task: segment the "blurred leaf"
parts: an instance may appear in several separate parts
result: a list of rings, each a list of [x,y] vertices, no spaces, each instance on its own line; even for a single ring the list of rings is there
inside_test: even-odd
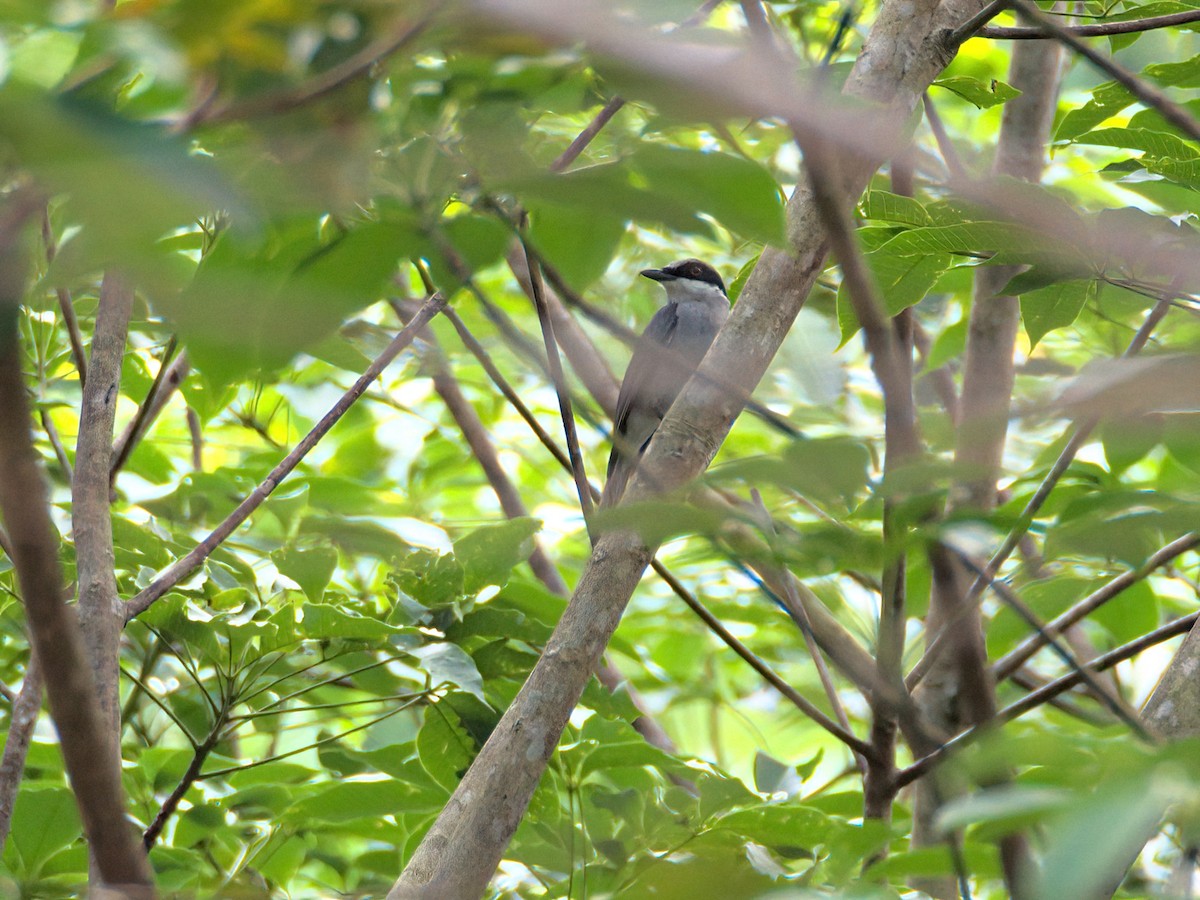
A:
[[[576,209],[545,202],[530,205],[530,223],[528,235],[531,242],[571,287],[578,291],[584,291],[602,276],[613,259],[626,229],[626,222],[620,217],[608,216],[599,210],[589,216],[587,229],[578,228],[579,214]]]
[[[474,745],[458,723],[455,714],[441,704],[431,704],[425,708],[424,721],[417,738],[417,748],[421,763],[428,774],[447,791],[454,791],[474,756]]]
[[[75,799],[71,791],[64,788],[36,789],[25,787],[18,792],[12,814],[7,856],[13,854],[13,868],[29,876],[35,876],[43,865],[57,852],[81,837],[82,828]]]
[[[782,245],[785,238],[783,200],[774,178],[761,166],[744,158],[725,154],[694,151],[643,143],[633,155],[630,163],[646,180],[651,190],[660,196],[671,197],[682,205],[694,204],[739,236],[763,243]]]

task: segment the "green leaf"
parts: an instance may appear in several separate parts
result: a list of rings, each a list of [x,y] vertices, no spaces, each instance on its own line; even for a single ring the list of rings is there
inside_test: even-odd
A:
[[[480,700],[484,700],[482,679],[474,661],[464,650],[455,644],[442,642],[429,645],[413,650],[412,654],[418,661],[421,669],[428,673],[430,684],[434,686],[450,683],[475,696]]]
[[[473,593],[488,585],[504,585],[514,567],[528,558],[534,548],[533,537],[542,527],[541,520],[525,517],[479,528],[458,539],[454,544],[455,556],[464,568],[463,591]]]
[[[338,554],[335,549],[326,547],[303,549],[295,547],[286,547],[271,553],[271,557],[280,572],[298,584],[308,598],[315,603],[320,602],[337,566]]]
[[[1021,316],[1032,348],[1050,331],[1072,324],[1089,300],[1095,299],[1096,285],[1094,281],[1075,280],[1024,293],[1020,297]]]
[[[1134,102],[1134,97],[1128,89],[1116,82],[1106,82],[1093,90],[1092,97],[1084,106],[1069,110],[1060,123],[1055,135],[1055,140],[1071,140],[1093,129]]]
[[[949,90],[981,109],[989,108],[1003,103],[1020,95],[1020,91],[1003,82],[993,79],[989,83],[978,79],[964,76],[957,76],[934,80],[933,85]]]
[[[728,291],[731,302],[736,303],[745,285],[758,263],[761,257],[761,251],[757,253],[742,266],[729,285]]]
[[[692,204],[710,215],[731,231],[744,238],[764,243],[783,245],[785,220],[783,201],[778,185],[768,171],[757,163],[739,156],[674,148],[644,142],[632,156],[631,164],[645,179],[654,194],[673,198],[682,205]]]
[[[177,290],[177,266],[155,245],[168,231],[190,225],[196,217],[222,208],[248,219],[246,208],[211,159],[190,152],[188,139],[171,135],[166,129],[126,121],[107,110],[66,93],[46,93],[10,78],[0,89],[0,144],[16,157],[44,190],[68,195],[65,212],[70,223],[82,225],[81,232],[64,245],[55,261],[54,277],[61,283],[117,262],[122,269],[162,292]]]
[[[865,258],[872,270],[879,293],[885,302],[887,315],[892,316],[920,302],[950,265],[949,255],[936,253],[927,255],[901,255],[891,250],[892,242],[875,251],[866,254]],[[843,281],[838,290],[837,299],[837,311],[841,337],[840,347],[844,345],[861,327]]]
[[[380,620],[368,617],[354,611],[327,604],[308,603],[303,605],[303,632],[306,637],[313,639],[339,639],[377,641],[384,640],[393,635],[404,633],[405,629],[392,626]]]
[[[305,828],[316,822],[340,823],[366,818],[375,819],[390,815],[398,815],[404,811],[406,802],[414,792],[409,786],[393,779],[380,779],[371,781],[358,781],[338,783],[293,805],[284,815],[285,820]]]
[[[929,351],[924,367],[926,371],[932,371],[943,366],[960,356],[965,349],[969,324],[968,319],[964,318],[948,326],[938,335]]]
[[[1112,636],[1114,643],[1119,646],[1153,630],[1159,624],[1159,606],[1157,597],[1151,586],[1144,580],[1132,585],[1094,611],[1089,618],[1104,627]]]
[[[241,233],[223,233],[203,259],[190,286],[178,299],[165,298],[159,303],[173,320],[195,361],[209,378],[221,383],[235,380],[255,370],[271,370],[285,364],[296,352],[314,346],[337,328],[346,317],[380,298],[401,257],[424,254],[426,241],[409,222],[365,223],[329,241],[320,240],[316,222],[300,219],[276,231],[267,241],[251,240]]]
[[[1164,773],[1158,778],[1147,777],[1149,773],[1132,770],[1097,787],[1094,794],[1082,796],[1063,816],[1049,824],[1043,862],[1034,878],[1033,897],[1093,897],[1107,885],[1118,883],[1128,864],[1155,829],[1164,810],[1187,789]]]
[[[1172,134],[1138,128],[1117,128],[1113,127],[1089,131],[1075,138],[1075,143],[1131,149],[1144,151],[1149,157],[1162,157],[1178,160],[1192,159],[1200,157],[1200,149],[1193,142],[1184,140]]]
[[[441,703],[429,705],[425,708],[424,721],[416,740],[417,751],[422,765],[427,773],[440,785],[448,791],[454,791],[474,756],[475,750],[473,742],[458,723],[456,714]]]
[[[884,221],[916,227],[930,226],[934,224],[933,220],[920,202],[910,197],[881,190],[871,190],[866,193],[860,207],[862,216],[867,219]]]
[[[587,229],[578,227],[579,212],[569,207],[543,202],[531,205],[528,237],[531,242],[571,287],[581,292],[590,286],[602,276],[614,257],[627,227],[623,218],[598,211],[589,216]]]
[[[24,787],[18,793],[13,810],[9,838],[9,851],[15,855],[15,868],[29,876],[35,876],[50,857],[79,838],[83,831],[75,798],[71,791],[64,788],[39,789]]]

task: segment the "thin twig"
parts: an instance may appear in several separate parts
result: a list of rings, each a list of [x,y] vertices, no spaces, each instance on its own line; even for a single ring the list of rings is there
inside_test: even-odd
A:
[[[149,429],[151,424],[165,406],[172,392],[181,383],[190,366],[186,354],[180,354],[178,358],[173,358],[177,345],[177,339],[173,334],[163,353],[156,376],[139,408],[115,445],[110,472],[110,483],[114,480],[126,463],[134,448]]]
[[[1170,14],[1122,21],[1083,25],[1065,26],[1064,31],[1073,36],[1082,38],[1108,36],[1143,32],[1186,24],[1200,21],[1200,10],[1193,9]],[[970,37],[1011,40],[1031,40],[1052,38],[1043,29],[1035,27],[1015,27],[984,25]]]
[[[926,652],[905,678],[905,684],[911,692],[929,671],[948,642],[948,637],[960,619],[971,611],[980,600],[984,592],[1031,526],[1038,512],[1089,437],[1098,420],[1090,417],[1071,426],[1066,444],[1049,471],[1023,510],[1020,517],[973,585],[953,618],[945,623],[934,639],[928,642]],[[1176,291],[1172,285],[1149,313],[1124,353],[1123,358],[1135,357],[1145,345],[1154,329],[1170,309]]]
[[[49,413],[44,409],[39,409],[39,417],[45,433],[53,449],[65,479],[68,484],[72,483],[74,478],[72,466],[64,445]]]
[[[842,728],[849,732],[851,725],[812,630],[812,624],[802,604],[794,582],[786,578],[785,583],[790,608],[796,609],[802,621],[798,624],[829,704]],[[751,497],[765,533],[773,539],[776,535],[774,523],[757,488],[751,488]],[[861,770],[865,770],[867,763],[865,757],[855,753],[855,759]]]
[[[1026,0],[1009,0],[1013,9],[1022,17],[1031,22],[1036,29],[1059,41],[1126,88],[1141,102],[1159,111],[1165,119],[1195,140],[1200,140],[1200,123],[1182,106],[1173,101],[1162,91],[1136,75],[1114,60],[1099,53],[1070,31],[1047,16]]]
[[[590,522],[593,509],[588,482],[577,434],[571,400],[548,307],[543,292],[542,274],[539,267],[529,254],[528,246],[522,238],[530,273],[533,298],[542,332],[547,358],[549,362],[552,379],[558,398],[560,411],[572,472],[585,522]]]
[[[1164,546],[1147,559],[1142,565],[1116,576],[1103,586],[1073,605],[1043,627],[1044,633],[1055,637],[1084,618],[1131,586],[1145,579],[1153,572],[1185,553],[1200,545],[1200,533],[1189,533]],[[1027,638],[993,665],[992,672],[997,681],[1007,678],[1017,670],[1035,653],[1045,645],[1045,638],[1039,633]]]
[[[561,173],[580,156],[586,147],[613,117],[625,104],[625,100],[619,96],[613,96],[596,115],[586,128],[573,140],[566,150],[550,164],[549,169],[555,173]]]
[[[923,107],[927,121],[947,167],[954,178],[961,178],[966,177],[967,171],[960,158],[927,91],[923,97]]]
[[[971,37],[981,28],[1007,8],[1010,0],[992,0],[988,4],[955,30],[946,40],[947,46],[956,49],[962,42]]]
[[[446,306],[447,299],[439,293],[429,298],[409,323],[297,445],[238,506],[235,510],[189,553],[164,570],[145,588],[126,604],[126,620],[137,616],[202,564],[267,498],[362,395],[388,366],[412,341],[420,329]]]
[[[444,315],[454,328],[463,344],[475,357],[479,361],[485,372],[534,433],[540,442],[564,469],[570,472],[571,466],[569,458],[544,428],[510,383],[500,371],[485,348],[474,336],[454,310],[446,308]]]
[[[1009,722],[1086,680],[1080,672],[1070,672],[1031,693],[1002,710],[990,721],[962,732],[933,753],[923,756],[898,774],[897,780],[901,787],[915,781],[954,752],[966,746],[985,733],[994,731],[999,725]],[[1200,613],[1192,613],[1174,620],[1124,645],[1090,660],[1083,667],[1090,673],[1102,672],[1134,656],[1148,648],[1176,636],[1190,632],[1200,618]]]
[[[795,690],[725,628],[718,619],[669,572],[661,562],[656,559],[650,563],[653,569],[706,625],[719,638],[797,708],[830,734],[837,738],[857,754],[869,759],[874,759],[874,751],[872,747],[826,715]]]
[[[1039,635],[1043,643],[1055,652],[1062,662],[1083,680],[1098,699],[1137,734],[1144,739],[1151,740],[1151,735],[1137,718],[1131,715],[1119,698],[1115,697],[1088,671],[1087,664],[1081,663],[1063,643],[1049,633],[1038,617],[1006,583],[995,579],[990,585],[1005,605],[1015,612],[1021,619]],[[949,545],[945,545],[968,570],[980,576],[985,568],[965,553]]]
[[[58,287],[55,291],[63,321],[66,328],[81,386],[86,384],[87,364],[82,335],[70,292],[66,288]],[[52,263],[57,253],[57,245],[50,220],[48,208],[44,208],[42,216],[42,233],[47,263]]]

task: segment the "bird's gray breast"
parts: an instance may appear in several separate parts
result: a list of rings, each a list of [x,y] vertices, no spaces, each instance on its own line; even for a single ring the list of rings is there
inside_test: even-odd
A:
[[[728,315],[728,306],[723,309],[719,305],[694,302],[677,303],[674,311],[676,319],[672,333],[659,363],[659,371],[653,391],[655,401],[653,405],[660,417],[664,415],[684,385],[694,372]]]

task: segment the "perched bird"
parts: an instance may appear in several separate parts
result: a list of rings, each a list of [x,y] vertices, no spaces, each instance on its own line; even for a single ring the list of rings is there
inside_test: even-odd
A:
[[[619,502],[644,450],[678,394],[694,372],[729,314],[730,304],[722,279],[713,267],[697,259],[684,259],[660,269],[645,269],[639,274],[663,284],[669,302],[654,315],[637,343],[619,392],[606,482],[600,506],[614,506]]]

